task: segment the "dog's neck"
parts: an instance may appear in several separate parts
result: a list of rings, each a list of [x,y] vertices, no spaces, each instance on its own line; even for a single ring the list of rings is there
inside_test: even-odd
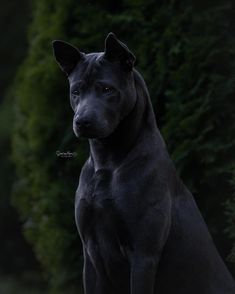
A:
[[[130,113],[121,121],[117,128],[109,137],[102,139],[89,139],[91,158],[94,165],[95,171],[102,169],[112,169],[119,166],[133,148],[135,146],[145,137],[144,140],[146,140],[147,132],[150,134],[156,133],[158,132],[152,107],[148,94],[147,89],[140,75],[137,72],[136,81],[136,90],[138,94],[136,102],[134,107]]]

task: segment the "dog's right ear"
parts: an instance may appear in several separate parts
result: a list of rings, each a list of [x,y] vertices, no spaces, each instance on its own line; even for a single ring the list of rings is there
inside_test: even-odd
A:
[[[115,35],[113,32],[109,33],[105,40],[105,46],[104,57],[108,60],[112,62],[113,61],[119,61],[124,68],[125,69],[129,71],[132,70],[133,67],[136,59],[134,55],[124,43],[119,40],[118,39]]]
[[[52,43],[53,48],[54,56],[61,69],[68,75],[70,74],[80,60],[84,58],[84,53],[81,52],[76,48],[70,44],[66,42],[59,40],[54,40]]]

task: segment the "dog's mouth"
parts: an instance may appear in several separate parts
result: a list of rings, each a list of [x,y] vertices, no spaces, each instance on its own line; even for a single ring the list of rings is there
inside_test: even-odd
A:
[[[109,136],[110,132],[104,128],[96,128],[92,127],[86,128],[81,128],[73,127],[73,130],[77,138],[95,139],[107,138],[105,137]]]

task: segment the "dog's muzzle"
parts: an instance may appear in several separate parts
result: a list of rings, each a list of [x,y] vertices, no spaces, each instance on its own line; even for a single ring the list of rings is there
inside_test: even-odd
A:
[[[113,132],[113,128],[111,128],[106,120],[101,118],[99,119],[93,112],[92,115],[81,116],[79,115],[75,116],[73,122],[73,128],[74,132],[77,137],[82,137],[91,139],[94,138],[104,138],[111,134]]]
[[[79,131],[83,131],[89,129],[91,126],[92,125],[90,121],[86,119],[78,119],[75,121],[75,125],[76,127]]]
[[[89,133],[89,132],[92,127],[92,122],[89,120],[85,118],[76,118],[74,121],[73,128],[74,126],[74,131],[77,136],[87,136],[85,135]]]

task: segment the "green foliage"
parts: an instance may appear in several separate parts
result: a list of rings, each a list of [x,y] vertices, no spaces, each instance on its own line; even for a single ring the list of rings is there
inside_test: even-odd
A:
[[[67,97],[67,87],[66,80],[55,64],[52,57],[51,42],[55,36],[65,38],[64,27],[67,20],[69,8],[71,1],[37,1],[35,5],[34,21],[30,30],[30,46],[28,56],[24,64],[19,71],[15,87],[15,93],[16,105],[15,110],[17,122],[15,126],[13,141],[14,160],[16,164],[19,178],[14,187],[14,201],[21,213],[22,219],[25,223],[25,235],[34,246],[36,255],[41,262],[50,280],[52,293],[69,293],[79,286],[81,272],[80,265],[80,244],[74,221],[73,212],[74,190],[75,192],[81,161],[73,159],[67,160],[56,156],[56,150],[66,151],[75,149],[75,143],[72,138],[72,130],[70,120],[72,115]],[[79,156],[85,152],[80,152],[78,147]]]
[[[7,281],[10,280],[12,285],[13,278],[18,285],[23,279],[25,284],[30,283],[28,278],[26,282],[25,276],[30,272],[30,280],[35,275],[40,281],[40,275],[38,272],[38,265],[30,247],[23,236],[18,214],[16,210],[11,203],[11,188],[15,178],[14,166],[11,160],[11,135],[13,131],[12,125],[14,120],[13,117],[13,100],[11,96],[11,83],[19,65],[25,57],[27,45],[26,31],[30,16],[30,10],[28,6],[27,0],[22,0],[19,8],[19,2],[16,0],[9,1],[5,0],[0,1],[0,33],[1,37],[0,52],[0,145],[0,190],[1,192],[0,199],[0,274],[1,278],[0,283],[0,293],[13,293],[13,289]]]
[[[25,32],[29,19],[29,4],[27,0],[22,0],[19,8],[19,3],[15,0],[10,1],[6,0],[1,0],[0,5],[0,32],[1,36],[0,57],[0,62],[1,66],[0,71],[0,101],[4,99],[3,95],[7,87],[11,81],[14,77],[17,66],[21,63],[25,55],[25,51],[26,43]]]
[[[109,31],[113,31],[122,39],[126,41],[137,57],[137,67],[143,74],[149,87],[158,122],[161,127],[169,149],[181,175],[193,191],[223,255],[228,253],[227,244],[231,245],[223,234],[225,223],[222,204],[231,201],[231,186],[229,181],[234,160],[234,94],[234,78],[232,65],[230,61],[234,56],[234,49],[229,41],[229,22],[227,18],[230,7],[226,5],[206,8],[203,13],[190,3],[181,1],[161,1],[125,0],[116,3],[105,0],[93,1],[77,1],[34,0],[34,16],[29,35],[30,43],[28,56],[19,72],[15,86],[16,120],[13,142],[14,158],[18,175],[14,190],[14,200],[25,223],[25,234],[32,244],[50,282],[52,293],[76,293],[81,283],[81,248],[74,221],[73,210],[74,195],[80,170],[87,153],[87,145],[83,142],[78,143],[72,133],[72,112],[69,105],[67,81],[52,58],[51,39],[64,39],[78,46],[83,52],[102,51],[104,38]],[[77,151],[78,157],[69,160],[56,157],[56,150],[65,151]],[[230,222],[235,213],[227,215]],[[229,231],[235,230],[230,224]]]
[[[226,231],[228,234],[231,240],[233,240],[233,244],[231,252],[229,256],[229,260],[234,263],[235,263],[235,167],[233,167],[233,172],[232,174],[233,176],[230,182],[233,188],[233,193],[232,195],[233,197],[228,198],[225,204],[226,209],[226,213],[228,221],[228,225],[226,229]]]
[[[169,78],[165,92],[166,108],[163,125],[163,133],[167,142],[169,149],[181,175],[193,192],[221,253],[225,258],[229,251],[229,242],[224,233],[226,226],[226,221],[223,204],[231,199],[232,188],[229,182],[235,160],[235,123],[234,119],[235,103],[234,97],[235,89],[234,63],[235,49],[228,33],[229,21],[226,17],[231,6],[226,6],[211,8],[199,15],[192,12],[186,17],[188,25],[186,32],[183,26],[180,32],[181,38],[177,45],[177,50],[171,50],[169,58],[170,62]]]

